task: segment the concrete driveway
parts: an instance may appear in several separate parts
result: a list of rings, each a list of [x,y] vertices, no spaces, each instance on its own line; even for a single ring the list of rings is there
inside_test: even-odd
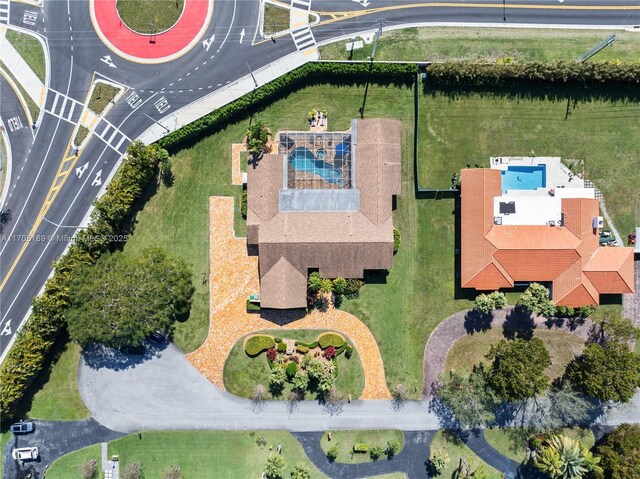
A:
[[[319,431],[329,429],[366,429],[389,428],[408,430],[434,430],[439,428],[438,418],[428,411],[428,403],[424,401],[406,401],[399,407],[390,401],[354,401],[329,407],[313,401],[300,401],[292,411],[287,402],[266,402],[258,412],[249,400],[237,397],[221,390],[208,381],[195,370],[175,345],[171,344],[162,349],[154,349],[144,357],[91,353],[82,358],[79,369],[78,380],[81,396],[95,419],[110,429],[123,432],[157,429],[284,429],[292,431]]]

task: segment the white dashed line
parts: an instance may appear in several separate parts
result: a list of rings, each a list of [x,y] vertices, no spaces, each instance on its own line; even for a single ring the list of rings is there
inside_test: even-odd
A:
[[[182,81],[183,78],[182,77],[178,79],[178,82]]]
[[[174,82],[173,82],[169,85],[170,87],[174,85]]]
[[[202,64],[203,66],[207,64],[207,61],[204,61]]]
[[[196,72],[199,68],[200,67],[195,67],[194,71],[195,70]]]
[[[219,83],[218,82],[217,86],[221,86],[223,84]]]

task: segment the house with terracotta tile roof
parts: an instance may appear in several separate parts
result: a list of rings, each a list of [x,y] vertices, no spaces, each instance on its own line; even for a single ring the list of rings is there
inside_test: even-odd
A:
[[[282,309],[307,307],[307,280],[309,272],[316,270],[325,277],[363,278],[365,270],[391,269],[393,261],[393,229],[392,214],[393,196],[401,194],[401,122],[387,119],[352,120],[350,130],[343,132],[303,132],[283,131],[275,135],[277,152],[266,154],[247,166],[247,244],[258,249],[261,307]]]
[[[461,287],[479,290],[495,290],[512,287],[522,283],[537,282],[549,285],[554,304],[575,307],[600,304],[600,295],[632,293],[634,289],[633,248],[600,246],[602,219],[599,215],[599,203],[593,188],[585,187],[584,182],[566,169],[558,158],[491,158],[491,169],[464,169],[461,175]]]

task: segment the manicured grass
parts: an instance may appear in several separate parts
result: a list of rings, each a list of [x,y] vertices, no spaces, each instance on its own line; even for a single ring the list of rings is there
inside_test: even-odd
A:
[[[270,3],[265,3],[264,8],[263,33],[267,35],[273,34],[290,28],[290,10]]]
[[[116,96],[120,89],[110,84],[99,82],[95,84],[88,106],[90,110],[99,115],[102,114],[105,109]]]
[[[468,464],[474,469],[484,464],[484,470],[488,479],[501,479],[501,473],[481,460],[476,454],[463,443],[450,437],[450,435],[440,430],[434,437],[430,445],[430,449],[431,453],[444,449],[449,456],[450,460],[447,466],[439,477],[444,478],[452,478],[454,473],[459,466],[461,457],[465,459]]]
[[[353,453],[353,446],[357,443],[366,443],[369,447],[369,451],[375,446],[386,448],[388,442],[395,441],[399,442],[401,446],[400,452],[404,446],[404,436],[401,430],[368,430],[348,431],[342,430],[340,431],[331,431],[332,437],[330,441],[328,439],[328,432],[324,434],[320,443],[323,451],[327,453],[329,449],[335,446],[338,448],[338,455],[335,462],[349,464],[372,462],[369,452],[365,453]],[[388,456],[384,455],[379,460],[386,460]]]
[[[34,36],[13,30],[7,30],[5,35],[7,39],[37,76],[43,84],[46,78],[45,55],[41,44]]]
[[[410,28],[382,33],[376,52],[376,60],[434,61],[455,60],[490,61],[504,60],[511,61],[553,61],[560,60],[573,61],[604,40],[612,31],[579,30],[536,29],[425,27],[427,28]],[[616,31],[617,39],[612,45],[601,51],[589,61],[594,62],[619,60],[625,62],[639,61],[637,53],[640,48],[640,37],[632,32]],[[367,60],[372,51],[373,43],[365,44],[362,49],[354,50],[352,55],[345,49],[346,39],[320,48],[321,59],[340,59]]]
[[[183,9],[184,4],[184,0],[117,0],[117,9],[122,22],[131,29],[140,33],[149,34],[160,33],[172,27],[179,19]]]
[[[46,477],[49,479],[69,479],[82,478],[80,471],[81,467],[86,463],[92,460],[97,462],[98,475],[101,468],[101,444],[96,444],[91,446],[75,451],[63,456],[52,463],[47,470]]]
[[[89,129],[82,125],[80,125],[77,132],[75,137],[74,142],[76,146],[80,146],[89,133]]]
[[[125,247],[124,254],[139,254],[145,247],[156,246],[168,248],[172,254],[179,256],[188,264],[194,274],[196,290],[189,320],[176,326],[175,341],[185,353],[196,349],[205,339],[209,324],[209,285],[201,282],[202,272],[208,272],[209,217],[208,198],[213,195],[230,195],[236,198],[236,235],[246,235],[246,226],[240,215],[241,186],[231,186],[231,144],[242,140],[250,121],[263,121],[274,131],[285,128],[303,130],[308,129],[307,112],[314,108],[328,109],[330,129],[348,130],[352,118],[356,118],[364,97],[364,86],[340,87],[325,85],[300,90],[258,112],[254,116],[230,125],[212,135],[181,150],[172,157],[172,170],[176,180],[171,188],[161,187],[144,206],[144,210],[137,215],[137,224],[130,240]],[[367,117],[396,117],[405,121],[405,162],[411,162],[411,150],[410,126],[413,121],[412,91],[406,89],[370,85],[367,96],[366,111]],[[412,187],[407,182],[405,191],[411,197]],[[382,323],[389,318],[382,317],[378,320]],[[399,368],[407,367],[399,362]]]
[[[595,88],[590,90],[511,90],[500,92],[461,92],[455,95],[448,95],[439,91],[429,91],[422,97],[420,107],[420,142],[427,148],[420,165],[420,181],[422,186],[433,188],[449,188],[451,175],[470,164],[489,167],[489,156],[516,156],[539,155],[584,160],[586,178],[592,180],[605,196],[607,208],[618,230],[624,237],[635,229],[640,203],[640,193],[637,186],[640,182],[640,171],[636,166],[637,152],[640,148],[640,102],[627,100],[606,100],[613,94],[624,95],[624,91],[613,92]],[[568,106],[570,114],[565,120]]]
[[[473,365],[480,363],[488,364],[490,362],[485,357],[492,345],[505,338],[502,327],[481,332],[477,332],[472,335],[467,335],[456,341],[447,354],[445,365],[445,371],[455,370],[461,372],[471,372]],[[561,377],[567,365],[575,356],[579,355],[584,347],[584,340],[567,332],[537,328],[534,331],[534,337],[540,338],[544,343],[551,356],[552,364],[546,372],[550,379]]]
[[[85,406],[78,392],[77,379],[77,373],[80,354],[80,348],[75,342],[67,341],[58,359],[52,366],[50,375],[44,385],[34,396],[28,416],[34,418],[50,420],[77,420],[89,417],[90,413]]]
[[[243,347],[244,340],[240,339],[234,346],[226,361],[224,369],[224,381],[226,390],[236,395],[249,398],[251,397],[256,386],[260,384],[264,386],[266,390],[265,399],[288,399],[292,388],[288,382],[280,396],[275,397],[268,391],[270,370],[265,352],[254,358],[248,357]],[[345,397],[350,394],[354,400],[359,397],[364,387],[364,379],[362,365],[356,348],[349,360],[342,354],[338,356],[337,363],[338,373],[335,384],[336,390],[341,397]],[[286,339],[294,339],[308,343],[312,342],[325,330],[269,330],[261,332]],[[314,393],[307,393],[306,399],[315,399]]]
[[[150,478],[162,478],[165,470],[174,465],[179,465],[185,478],[214,478],[218,479],[245,478],[259,478],[270,453],[276,451],[279,443],[282,447],[282,454],[287,464],[283,477],[290,477],[290,472],[294,465],[301,462],[306,464],[311,472],[311,477],[317,479],[326,477],[309,461],[302,448],[293,436],[286,432],[272,431],[233,432],[229,431],[147,431],[142,433],[142,439],[138,439],[138,434],[133,434],[109,443],[109,455],[115,454],[119,456],[121,471],[129,464],[136,462],[141,464],[145,477]],[[266,446],[259,447],[255,440],[262,436],[266,441]]]
[[[518,462],[522,462],[526,460],[527,456],[525,449],[527,439],[521,430],[510,428],[496,428],[494,429],[484,429],[484,436],[488,443],[502,454]],[[564,428],[558,433],[578,440],[589,449],[593,447],[595,439],[593,434],[589,429],[575,428]]]
[[[33,122],[37,122],[40,113],[40,109],[34,101],[28,94],[24,88],[18,80],[2,61],[0,59],[0,66],[13,81],[16,85],[25,102],[31,116]]]

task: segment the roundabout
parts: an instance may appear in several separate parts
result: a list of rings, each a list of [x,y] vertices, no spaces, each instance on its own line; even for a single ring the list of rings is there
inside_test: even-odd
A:
[[[154,20],[148,22],[148,26],[143,33],[136,32],[126,25],[120,15],[118,9],[117,0],[90,0],[90,8],[91,20],[98,35],[108,48],[118,55],[130,61],[141,63],[160,63],[174,60],[185,54],[197,44],[209,25],[213,11],[213,0],[184,0],[182,9],[177,20],[173,25],[163,31],[155,32]],[[129,20],[130,13],[126,17],[130,26],[142,29],[146,20],[142,23]],[[159,17],[170,25],[171,15]],[[161,20],[156,20],[159,30],[162,26]],[[160,18],[150,14],[149,19]],[[125,10],[121,9],[122,13],[126,15]]]

